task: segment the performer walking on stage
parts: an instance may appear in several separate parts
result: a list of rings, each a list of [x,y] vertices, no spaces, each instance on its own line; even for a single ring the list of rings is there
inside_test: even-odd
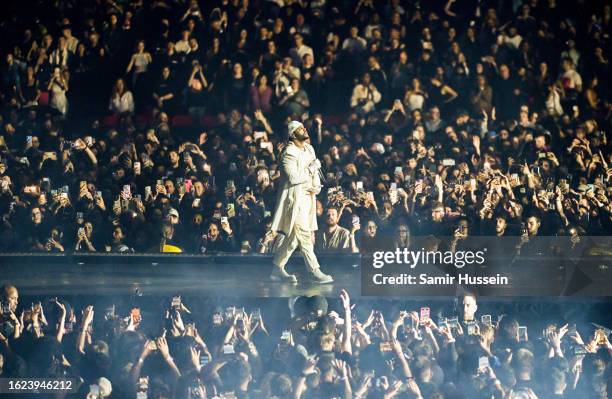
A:
[[[273,260],[274,269],[270,277],[272,281],[280,281],[294,283],[298,282],[296,276],[285,272],[285,266],[294,250],[299,246],[307,267],[315,282],[322,284],[333,282],[333,278],[321,271],[314,250],[312,235],[317,229],[316,210],[316,196],[321,190],[320,169],[321,165],[315,154],[313,147],[308,143],[309,135],[303,124],[297,121],[291,121],[288,125],[288,133],[289,141],[280,155],[280,168],[281,172],[280,187],[271,228],[272,232],[281,232],[285,235],[284,239],[277,249]]]

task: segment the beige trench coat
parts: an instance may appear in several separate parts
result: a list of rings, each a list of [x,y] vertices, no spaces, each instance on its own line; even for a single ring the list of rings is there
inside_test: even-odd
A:
[[[281,232],[287,235],[291,232],[296,221],[298,207],[297,200],[312,200],[311,212],[308,218],[309,226],[301,226],[307,230],[314,231],[318,229],[316,215],[316,195],[312,194],[309,199],[303,192],[311,188],[316,188],[316,193],[320,192],[321,187],[321,183],[318,171],[313,172],[309,169],[309,165],[317,158],[313,148],[310,144],[305,144],[306,153],[302,154],[300,149],[291,141],[283,150],[280,156],[280,169],[281,175],[274,216],[272,222],[271,230],[277,232]]]

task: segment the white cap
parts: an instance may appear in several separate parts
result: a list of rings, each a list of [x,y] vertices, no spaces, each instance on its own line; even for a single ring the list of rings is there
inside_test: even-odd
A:
[[[301,127],[303,127],[303,125],[301,122],[297,121],[291,121],[288,125],[287,130],[288,128],[288,137],[291,138],[292,138],[295,131],[296,130]]]

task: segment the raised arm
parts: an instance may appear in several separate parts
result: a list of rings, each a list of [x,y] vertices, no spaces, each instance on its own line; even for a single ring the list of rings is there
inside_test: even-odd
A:
[[[98,162],[95,154],[89,147],[85,142],[85,141],[81,139],[77,139],[75,143],[77,151],[78,150],[84,151],[92,163],[93,166],[96,166]]]
[[[267,119],[264,115],[262,111],[260,109],[256,109],[258,110],[255,110],[254,115],[255,119],[262,123],[267,134],[272,134],[273,130]]]
[[[166,338],[162,336],[156,339],[156,344],[157,348],[165,362],[172,372],[174,379],[177,380],[181,375],[181,374],[173,359],[170,355],[169,349]]]
[[[66,310],[65,305],[64,305],[58,301],[56,301],[56,305],[59,307],[61,312],[57,329],[56,338],[58,342],[61,342],[65,333],[65,322],[67,314]]]
[[[352,354],[351,336],[352,330],[352,324],[351,311],[350,298],[348,293],[346,290],[342,290],[340,296],[342,302],[344,313],[344,330],[342,338],[342,351],[347,353]]]
[[[445,104],[454,100],[459,96],[457,92],[451,87],[447,85],[446,85],[444,86],[443,87],[443,91],[450,94],[452,96],[446,100],[445,99]]]
[[[94,313],[94,309],[91,305],[86,307],[83,313],[81,328],[79,332],[77,343],[77,348],[79,353],[85,354],[85,342],[89,327],[93,321]]]
[[[314,358],[308,358],[302,370],[302,374],[295,380],[295,386],[293,394],[293,399],[300,399],[303,393],[307,390],[306,379],[309,375],[316,373],[315,369],[318,359]]]
[[[134,64],[135,57],[133,54],[128,65],[126,69],[126,74],[130,73],[132,69]]]
[[[370,88],[372,92],[372,99],[374,103],[378,103],[381,101],[382,97],[381,93],[378,90],[373,84]]]

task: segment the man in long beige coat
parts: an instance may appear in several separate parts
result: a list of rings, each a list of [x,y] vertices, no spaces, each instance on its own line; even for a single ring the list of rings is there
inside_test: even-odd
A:
[[[316,283],[332,283],[334,278],[321,272],[314,250],[312,238],[312,233],[317,230],[316,209],[316,195],[321,191],[320,169],[321,165],[317,159],[313,147],[306,141],[310,138],[303,124],[297,121],[291,121],[288,126],[289,141],[280,156],[280,166],[281,174],[280,187],[271,228],[272,232],[279,232],[284,234],[285,238],[276,251],[273,262],[274,268],[270,278],[274,281],[296,283],[297,279],[295,275],[288,274],[285,270],[285,266],[294,250],[299,247],[307,267]]]

